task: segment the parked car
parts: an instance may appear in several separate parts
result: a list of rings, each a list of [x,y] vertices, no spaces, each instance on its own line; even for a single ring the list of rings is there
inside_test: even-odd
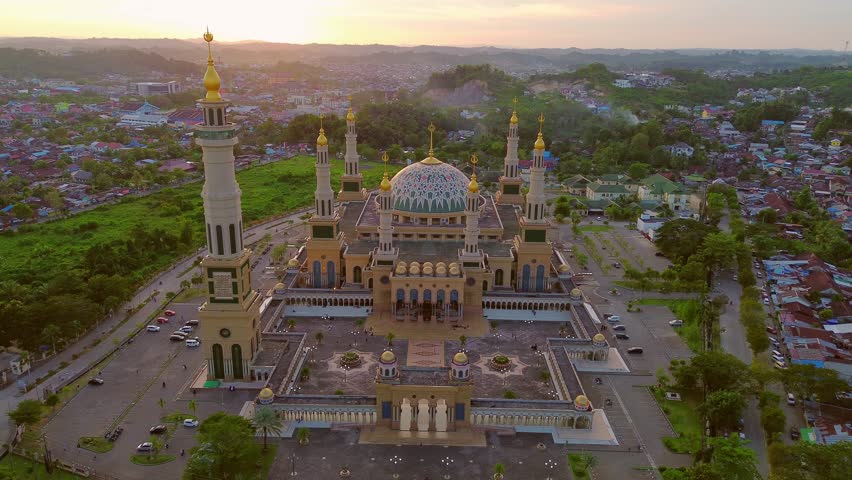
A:
[[[616,333],[615,336],[616,338],[621,340],[625,340],[629,339],[629,336],[627,334],[623,333]]]
[[[619,269],[623,266],[618,262],[615,262],[612,264],[614,268]]]
[[[790,432],[790,438],[793,440],[799,440],[801,436],[799,429],[795,427],[791,427]]]
[[[681,326],[683,325],[683,321],[678,319],[676,319],[668,322],[670,326],[676,327]]]
[[[172,310],[165,310],[164,313],[164,315],[169,316],[175,316],[176,314],[176,312]]]
[[[200,344],[199,340],[195,339],[187,339],[185,343],[186,346],[189,347],[198,347],[201,345]]]
[[[774,335],[777,335],[777,331],[774,327],[770,326],[766,326],[766,331]]]
[[[185,325],[181,327],[180,326],[179,331],[187,333],[191,333],[193,331],[193,327],[188,325]]]
[[[655,256],[662,257],[664,256],[663,252],[661,252],[657,251],[656,253],[655,251]]]
[[[766,297],[765,296],[762,300],[763,304],[768,306],[769,304],[769,299]]]
[[[615,331],[626,331],[626,326],[622,324],[620,324],[612,327],[612,330]]]
[[[768,336],[768,338],[770,342],[773,346],[777,347],[781,345],[780,344],[779,341],[775,338],[771,336]]]
[[[178,330],[174,332],[173,331],[172,335],[176,335],[181,336],[185,339],[186,338],[188,334],[185,332],[181,330]]]
[[[105,384],[103,379],[98,377],[95,377],[91,379],[87,382],[91,385],[95,385],[97,386]]]
[[[792,406],[796,405],[796,399],[793,393],[788,393],[787,396],[787,404]]]
[[[191,319],[186,322],[185,325],[195,326],[199,325],[199,320],[197,319]]]
[[[621,320],[620,316],[616,315],[612,315],[606,319],[608,322],[613,323],[617,323],[621,321]]]
[[[643,348],[641,347],[630,347],[627,349],[627,353],[632,354],[642,354],[643,352]]]
[[[149,452],[153,450],[153,444],[150,442],[146,442],[139,444],[136,449],[139,452]]]
[[[783,362],[774,361],[773,364],[774,367],[778,369],[782,369],[782,370],[787,368],[786,364]]]
[[[158,317],[156,321],[158,322],[156,323],[162,324],[169,323],[169,319],[165,317]]]
[[[156,325],[148,325],[145,329],[149,332],[158,332],[160,331],[160,327]]]
[[[161,424],[162,425],[157,425],[150,428],[149,431],[150,434],[161,434],[166,433],[167,429],[167,427],[166,426]]]
[[[733,275],[733,279],[734,281],[738,281],[738,275]]]
[[[183,341],[185,340],[185,336],[175,334],[171,334],[169,338],[170,341]]]
[[[183,420],[183,426],[192,428],[193,427],[197,427],[199,423],[199,421],[195,419],[192,419],[188,418]]]

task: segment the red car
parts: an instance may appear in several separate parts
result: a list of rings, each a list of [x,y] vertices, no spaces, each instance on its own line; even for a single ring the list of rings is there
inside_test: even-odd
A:
[[[175,316],[176,314],[177,313],[172,310],[165,310],[164,313],[167,316]]]
[[[169,323],[169,319],[165,317],[158,317],[156,322],[160,324]]]

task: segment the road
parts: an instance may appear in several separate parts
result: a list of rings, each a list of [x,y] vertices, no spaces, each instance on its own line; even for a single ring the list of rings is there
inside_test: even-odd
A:
[[[138,325],[147,321],[148,316],[158,311],[165,300],[164,292],[180,290],[181,281],[190,279],[195,270],[191,268],[196,256],[206,254],[206,248],[202,248],[196,253],[177,263],[137,291],[134,297],[127,303],[119,308],[117,313],[100,323],[98,327],[82,337],[72,345],[29,373],[29,378],[33,380],[55,369],[56,374],[41,385],[49,386],[60,378],[70,378],[113,349],[115,345],[136,330]],[[249,228],[246,232],[246,237],[249,243],[258,240],[268,233],[274,234],[292,224],[279,225],[291,219],[294,226],[302,223],[298,217],[310,209],[302,209]],[[38,399],[42,388],[38,387],[25,394],[20,394],[15,383],[0,391],[0,405],[3,405],[7,412],[15,409],[20,401],[27,399]],[[110,330],[120,322],[126,309],[139,305],[153,294],[156,289],[162,293],[144,307],[110,333]],[[15,427],[6,416],[5,421],[0,421],[0,437],[5,444],[10,440]],[[101,342],[85,352],[84,347],[90,345],[97,340]],[[60,367],[61,362],[67,362],[67,367]],[[72,355],[80,355],[75,360]],[[259,279],[262,275],[254,275]]]

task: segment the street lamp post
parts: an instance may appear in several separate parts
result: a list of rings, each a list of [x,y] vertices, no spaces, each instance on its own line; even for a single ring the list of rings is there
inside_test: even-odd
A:
[[[290,456],[291,465],[291,469],[290,476],[293,477],[297,476],[296,465],[295,466],[296,458],[295,452],[292,452]]]
[[[553,480],[552,475],[553,469],[557,466],[557,462],[551,459],[549,459],[544,463],[545,467],[549,469],[548,475],[546,479],[547,480]]]
[[[445,468],[445,473],[442,477],[446,480],[448,480],[451,478],[449,472],[450,468],[454,461],[450,456],[441,459],[442,464]]]
[[[389,459],[390,463],[393,465],[393,469],[396,470],[397,469],[399,464],[402,462],[402,458],[396,455],[395,455]],[[392,476],[394,479],[398,479],[400,476],[398,472],[396,471],[395,470]]]

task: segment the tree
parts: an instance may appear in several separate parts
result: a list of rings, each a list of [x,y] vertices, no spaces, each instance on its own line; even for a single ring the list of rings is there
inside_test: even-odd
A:
[[[300,445],[307,445],[309,442],[309,429],[304,427],[296,429],[296,437]]]
[[[580,231],[579,226],[582,220],[580,213],[575,210],[571,210],[570,216],[572,227],[572,231],[575,236],[579,235]]]
[[[738,391],[719,390],[708,394],[700,409],[705,418],[710,422],[711,431],[716,432],[727,430],[733,430],[737,425],[742,412],[746,405],[746,400]]]
[[[22,203],[18,203],[13,206],[12,211],[13,214],[16,218],[24,220],[32,218],[33,214],[33,209],[28,204]]]
[[[148,439],[151,444],[151,448],[148,452],[148,457],[150,458],[158,455],[161,450],[163,446],[163,443],[159,436],[153,435]]]
[[[772,224],[777,223],[777,211],[772,208],[765,208],[757,213],[757,220],[763,223]]]
[[[189,401],[187,406],[193,416],[195,416],[197,408],[197,403],[194,399]]]
[[[23,400],[18,405],[15,410],[9,411],[8,416],[18,425],[25,425],[30,426],[36,424],[41,418],[43,406],[38,400]]]
[[[317,331],[314,336],[315,339],[318,345],[322,344],[323,338],[324,340],[324,335],[322,331]]]
[[[494,472],[493,479],[498,480],[502,479],[505,473],[505,466],[501,463],[496,463],[494,466]]]
[[[51,344],[53,354],[57,353],[56,352],[56,340],[61,337],[61,330],[56,324],[50,323],[44,327],[41,333],[43,339]]]
[[[388,347],[392,346],[392,342],[394,338],[396,338],[393,332],[388,332],[388,333],[385,337],[388,343]]]
[[[761,424],[770,442],[778,440],[780,435],[784,432],[786,424],[786,416],[783,410],[777,405],[766,405],[761,410]]]
[[[677,360],[672,360],[670,369],[678,390],[693,391],[700,391],[705,387],[709,393],[721,390],[741,391],[749,386],[748,367],[733,355],[719,351],[705,351],[694,356],[689,361]]]
[[[822,402],[831,402],[835,400],[837,394],[849,390],[849,385],[844,379],[840,378],[835,370],[824,368],[819,368],[813,365],[805,364],[793,364],[781,372],[782,381],[787,389],[799,398],[804,399],[814,393]]]
[[[277,413],[270,408],[264,406],[257,409],[253,417],[253,423],[256,428],[261,430],[263,434],[263,450],[267,451],[267,437],[269,433],[280,435],[283,423]]]
[[[645,163],[638,163],[632,163],[628,168],[627,173],[629,177],[635,180],[639,180],[644,178],[648,176],[650,172],[650,166]]]
[[[716,226],[719,222],[724,214],[727,207],[727,203],[724,196],[719,193],[708,193],[706,197],[706,203],[705,207],[706,217],[710,224]]]
[[[738,252],[743,248],[741,243],[736,240],[732,234],[721,232],[717,232],[707,236],[702,244],[698,254],[705,268],[706,284],[709,289],[713,284],[713,273],[720,268],[731,266],[735,264]]]
[[[709,446],[713,452],[711,457],[713,469],[724,474],[723,478],[731,480],[760,480],[761,477],[756,464],[756,457],[754,451],[744,446],[737,436],[732,436],[728,438],[717,437],[709,439]]]
[[[54,394],[51,394],[45,399],[44,404],[49,407],[53,410],[55,406],[59,404],[60,400],[60,398],[57,394],[53,393]]]
[[[197,437],[200,445],[193,451],[183,475],[184,480],[192,480],[198,478],[214,478],[226,480],[234,480],[255,471],[261,456],[260,446],[255,442],[255,436],[256,430],[250,421],[237,415],[229,415],[222,412],[209,416],[200,426]]]
[[[463,335],[462,334],[459,338],[459,342],[462,349],[464,348],[466,344],[468,339],[467,336]]]
[[[697,252],[708,235],[718,231],[716,228],[691,219],[678,219],[667,222],[657,230],[655,244],[664,255],[676,263],[685,264],[689,258]]]
[[[293,318],[289,318],[287,322],[287,327],[289,331],[291,331],[295,328],[296,322],[297,321]]]
[[[852,442],[838,442],[834,444],[815,444],[808,442],[797,442],[791,445],[785,445],[778,441],[769,447],[769,457],[772,468],[771,480],[846,480],[852,468]]]

